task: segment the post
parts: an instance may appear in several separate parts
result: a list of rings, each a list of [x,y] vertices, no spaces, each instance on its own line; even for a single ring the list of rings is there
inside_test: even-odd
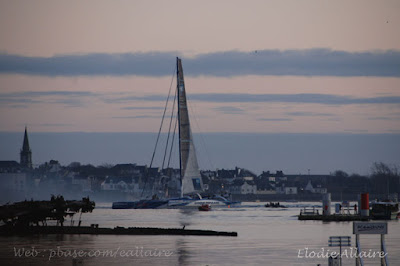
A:
[[[342,241],[341,243],[342,239],[340,237],[339,239],[339,244],[340,250],[339,257],[340,255],[339,260],[339,265],[342,266]]]
[[[330,215],[331,213],[331,194],[329,193],[325,193],[327,194],[323,194],[323,201],[322,199],[323,207],[323,215]]]
[[[361,201],[360,212],[361,216],[369,216],[369,194],[367,193],[362,193],[361,196]]]
[[[363,259],[359,257],[359,255],[361,251],[360,241],[359,234],[357,234],[355,235],[356,239],[356,248],[357,252],[356,259],[356,266],[362,266],[364,265],[363,260]]]
[[[384,256],[385,257],[381,257],[381,266],[388,266],[389,264],[387,256],[385,241],[385,235],[383,234],[381,234],[381,252],[383,252]]]

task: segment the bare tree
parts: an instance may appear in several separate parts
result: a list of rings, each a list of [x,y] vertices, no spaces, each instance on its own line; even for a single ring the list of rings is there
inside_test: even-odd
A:
[[[391,167],[383,162],[375,162],[371,168],[371,175],[372,183],[374,187],[374,192],[378,194],[386,194],[387,197],[392,193],[398,193],[400,186],[400,177],[398,172],[398,168],[395,166]]]

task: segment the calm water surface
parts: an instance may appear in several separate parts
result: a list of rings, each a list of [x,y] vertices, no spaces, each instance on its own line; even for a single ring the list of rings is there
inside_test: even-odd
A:
[[[328,236],[352,236],[353,245],[352,222],[326,223],[318,221],[297,221],[297,216],[302,206],[312,206],[316,203],[289,203],[290,209],[273,209],[265,208],[263,203],[244,203],[242,207],[226,209],[215,209],[209,212],[170,210],[112,210],[109,204],[101,204],[91,213],[82,215],[83,225],[98,224],[102,227],[124,226],[176,228],[186,226],[186,229],[204,229],[239,232],[237,237],[193,236],[144,236],[80,235],[17,237],[0,237],[0,265],[193,265],[328,265],[327,258],[298,258],[299,250],[304,257],[305,247],[310,251],[338,251],[338,248],[328,248]],[[390,265],[400,265],[400,221],[389,221],[389,233],[386,237]],[[361,244],[364,251],[380,251],[380,235],[361,235]],[[379,259],[369,259],[364,261],[366,265],[379,265]],[[354,265],[354,259],[344,258],[343,265]],[[35,251],[31,254],[21,254],[22,249],[31,250],[33,246]],[[78,251],[85,256],[79,258]]]

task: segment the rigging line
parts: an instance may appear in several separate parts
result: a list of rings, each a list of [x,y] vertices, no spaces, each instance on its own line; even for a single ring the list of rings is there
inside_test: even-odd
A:
[[[157,146],[161,132],[165,115],[167,108],[168,103],[171,91],[173,80],[173,78],[172,78],[166,102],[160,126],[156,142],[152,157],[150,165],[151,168],[155,155]],[[173,75],[174,78],[175,73],[175,69]]]
[[[177,95],[177,91],[176,89],[172,109],[171,116],[169,126],[167,139],[165,148],[163,160],[162,167],[161,169],[164,169],[164,166],[167,153],[169,141],[170,136],[171,128],[172,123],[174,114],[175,106]]]
[[[170,95],[173,82],[175,74],[175,67],[172,76],[169,90],[165,106],[161,122],[159,130],[157,137],[156,142],[152,156],[150,164],[149,169],[151,169],[155,155],[162,128],[165,115],[167,108]],[[148,178],[146,175],[145,182],[141,195],[141,197],[142,197],[147,184]]]
[[[175,136],[176,135],[177,123],[178,119],[176,116],[175,122],[173,135],[171,144],[169,157],[167,167],[168,169],[170,165],[170,162],[172,155],[173,148]]]
[[[200,128],[195,112],[193,111],[192,104],[189,100],[188,102],[188,105],[192,114],[192,116],[194,119],[194,121],[198,129],[198,134],[200,135],[201,143],[204,148],[206,157],[209,163],[213,170],[214,169],[215,169],[213,164],[210,159],[209,154],[211,153],[209,153],[205,144],[205,143],[202,132],[200,129]]]

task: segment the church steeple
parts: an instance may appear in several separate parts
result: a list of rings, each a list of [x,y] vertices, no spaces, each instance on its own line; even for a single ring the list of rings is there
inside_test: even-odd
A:
[[[25,168],[32,168],[32,154],[31,150],[29,146],[29,143],[27,131],[27,127],[25,127],[25,130],[23,144],[22,149],[20,153],[20,165]]]

